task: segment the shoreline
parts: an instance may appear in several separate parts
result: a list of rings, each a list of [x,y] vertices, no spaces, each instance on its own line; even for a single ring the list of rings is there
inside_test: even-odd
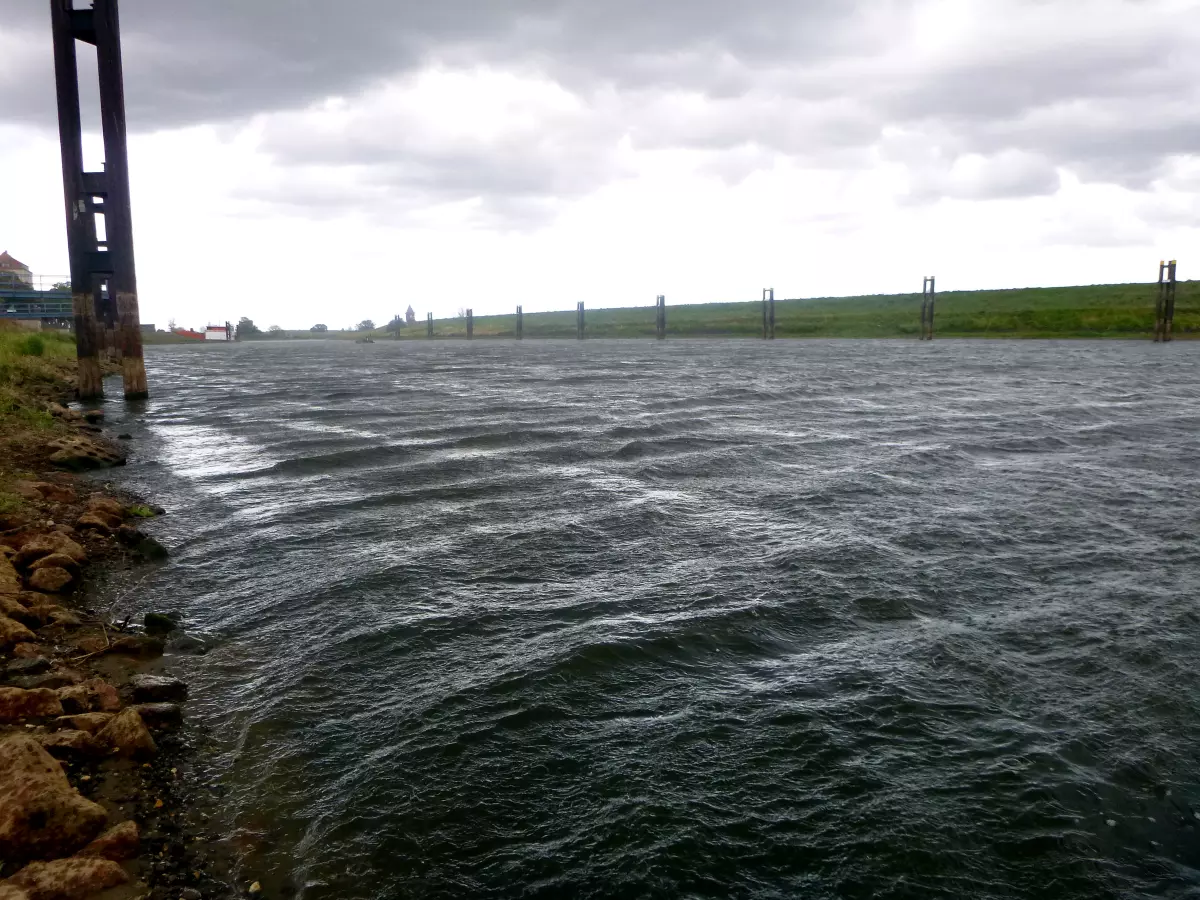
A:
[[[147,613],[140,623],[114,621],[113,608],[130,603],[145,577],[111,598],[98,593],[96,584],[118,573],[141,573],[166,557],[166,549],[136,525],[165,512],[143,498],[101,483],[83,473],[125,464],[124,441],[103,433],[101,412],[69,408],[75,390],[68,360],[40,363],[39,378],[30,382],[18,371],[4,384],[8,406],[2,425],[10,463],[0,475],[0,786],[0,900],[36,900],[42,896],[191,899],[236,895],[230,884],[231,862],[218,848],[223,836],[205,833],[207,818],[196,801],[204,787],[198,746],[202,736],[186,719],[187,686],[168,673],[170,653],[203,652],[203,646],[142,597]]]

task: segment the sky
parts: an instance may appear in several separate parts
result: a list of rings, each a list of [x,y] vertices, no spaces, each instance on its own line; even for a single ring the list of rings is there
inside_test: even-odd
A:
[[[442,317],[469,306],[478,314],[572,308],[645,305],[757,299],[770,286],[780,298],[919,291],[924,275],[937,275],[939,290],[1154,281],[1160,259],[1178,258],[1183,280],[1200,261],[1200,0],[525,0],[121,0],[135,247],[142,321],[193,327],[249,316],[260,326],[345,328],[367,317],[381,324],[408,307]],[[48,5],[44,0],[0,0],[0,245],[38,273],[66,275],[67,263]],[[87,165],[102,162],[93,48],[80,44]]]

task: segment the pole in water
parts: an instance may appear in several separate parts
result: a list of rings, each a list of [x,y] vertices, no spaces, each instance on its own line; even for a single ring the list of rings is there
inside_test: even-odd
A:
[[[468,340],[473,339],[473,309],[466,309],[466,334]]]
[[[1170,342],[1173,338],[1173,321],[1176,302],[1176,284],[1177,260],[1171,260],[1168,266],[1164,304],[1164,319],[1163,342]]]
[[[775,300],[774,289],[763,289],[763,340],[775,340]]]
[[[580,300],[577,304],[577,338],[580,340],[584,340],[585,328],[585,319],[584,302]]]
[[[434,335],[434,320],[433,313],[429,312],[427,315],[427,338],[433,339]]]
[[[656,340],[664,340],[666,336],[666,302],[665,295],[659,295],[656,300]]]
[[[523,340],[523,309],[522,305],[517,305],[516,310],[516,319],[515,336],[517,340]]]
[[[148,395],[142,347],[133,247],[123,75],[117,0],[94,0],[90,8],[76,9],[73,0],[50,0],[60,142],[78,360],[80,398],[87,399],[104,395],[99,360],[102,350],[115,350],[120,358],[126,399],[141,399]],[[79,82],[76,49],[77,40],[95,45],[105,162],[102,172],[83,171]],[[103,222],[104,241],[99,239],[98,222]]]
[[[925,276],[923,283],[921,317],[921,327],[920,340],[932,340],[934,332],[934,317],[936,290],[935,285],[935,276]]]

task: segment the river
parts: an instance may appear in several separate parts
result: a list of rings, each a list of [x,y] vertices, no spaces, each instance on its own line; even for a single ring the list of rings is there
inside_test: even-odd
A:
[[[1200,342],[740,341],[288,342],[146,348],[152,400],[132,413],[110,400],[109,422],[133,434],[131,464],[116,477],[169,509],[151,528],[174,552],[138,594],[180,617],[211,651],[171,660],[192,686],[191,716],[211,731],[223,793],[213,811],[269,897],[354,898],[444,897],[1073,898],[1200,896]]]

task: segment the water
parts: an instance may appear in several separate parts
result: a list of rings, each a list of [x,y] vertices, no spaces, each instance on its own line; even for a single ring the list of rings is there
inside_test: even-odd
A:
[[[177,610],[215,649],[174,661],[193,683],[192,714],[214,728],[227,793],[217,811],[269,895],[317,898],[468,897],[1200,897],[1200,676],[1200,436],[1200,344],[1005,342],[491,342],[357,345],[331,342],[148,348],[153,400],[133,425],[138,456],[119,477],[170,507],[157,529],[176,554],[148,583],[144,605]]]

